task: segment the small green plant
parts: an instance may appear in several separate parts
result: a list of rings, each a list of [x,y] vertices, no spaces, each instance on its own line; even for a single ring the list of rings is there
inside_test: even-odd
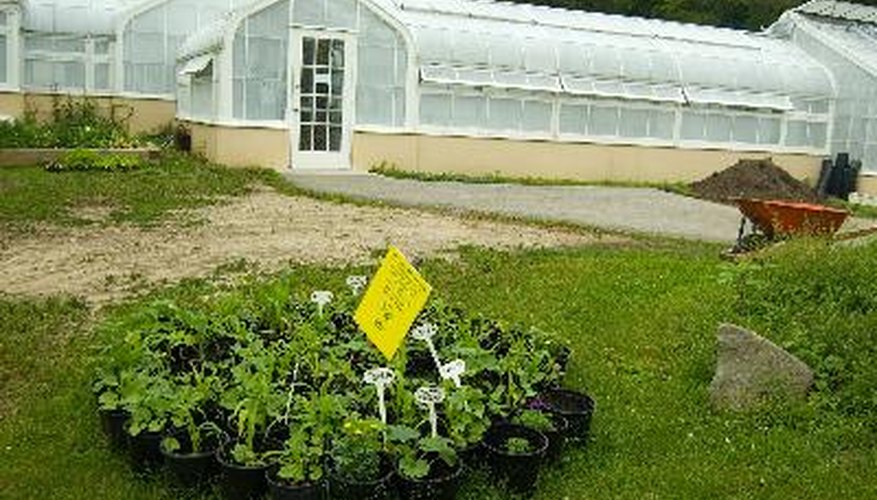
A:
[[[507,452],[513,455],[523,455],[531,453],[535,450],[529,439],[517,437],[511,437],[506,440],[505,444],[505,448]]]
[[[345,421],[339,434],[335,437],[331,453],[331,457],[334,463],[334,472],[339,477],[351,481],[366,482],[378,479],[381,473],[383,456],[383,436],[384,426],[379,420],[366,418],[354,418]]]
[[[184,429],[189,440],[190,452],[195,453],[205,451],[203,448],[205,431],[217,435],[220,431],[216,424],[207,420],[203,410],[207,403],[214,399],[219,390],[221,380],[213,374],[200,371],[193,371],[177,377],[178,381],[171,396],[170,417],[173,427]],[[174,437],[167,437],[162,443],[167,451],[181,451],[181,443]]]
[[[348,401],[345,397],[332,394],[320,394],[313,397],[297,396],[293,409],[294,416],[290,426],[290,435],[278,457],[278,477],[293,484],[318,483],[324,476],[323,461],[325,454],[325,445],[328,439],[343,420],[347,410]]]
[[[46,170],[50,172],[87,171],[120,172],[130,171],[144,167],[146,163],[140,156],[127,154],[104,152],[82,149],[76,149],[62,155],[59,159],[46,165]]]
[[[512,422],[525,427],[542,432],[552,432],[556,430],[554,423],[549,415],[541,411],[528,409],[521,412],[513,418]]]

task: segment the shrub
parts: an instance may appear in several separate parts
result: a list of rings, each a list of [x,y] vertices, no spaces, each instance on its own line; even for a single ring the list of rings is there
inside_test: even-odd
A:
[[[54,102],[50,119],[44,122],[39,121],[35,112],[29,110],[22,118],[0,123],[0,148],[127,148],[142,145],[140,141],[129,134],[124,120],[117,117],[114,112],[104,113],[93,99],[85,98],[74,98],[70,96],[64,98],[59,98]]]
[[[140,156],[134,155],[117,153],[101,152],[90,150],[76,149],[62,155],[59,159],[48,164],[46,170],[52,172],[77,171],[103,171],[107,172],[128,171],[142,168],[146,163]]]

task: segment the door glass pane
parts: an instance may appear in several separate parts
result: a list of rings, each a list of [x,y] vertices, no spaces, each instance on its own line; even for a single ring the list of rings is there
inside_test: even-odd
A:
[[[333,40],[332,43],[331,66],[334,68],[343,68],[345,64],[344,57],[344,40]]]
[[[307,151],[311,150],[311,146],[312,128],[310,125],[303,125],[300,127],[299,148],[300,151]]]
[[[329,65],[330,40],[326,39],[322,39],[318,41],[317,56],[317,65]]]
[[[316,125],[313,128],[314,132],[313,151],[327,151],[327,127],[324,125]]]
[[[329,148],[330,151],[337,152],[341,150],[342,134],[342,127],[330,127]]]
[[[303,40],[303,65],[313,65],[315,62],[315,39],[306,36]]]
[[[301,85],[301,92],[304,94],[309,94],[313,92],[314,86],[314,77],[312,68],[302,68]]]

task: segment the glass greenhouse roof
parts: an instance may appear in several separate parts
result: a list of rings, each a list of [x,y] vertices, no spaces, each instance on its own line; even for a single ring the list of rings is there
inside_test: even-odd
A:
[[[23,9],[23,28],[27,30],[47,32],[85,34],[115,34],[119,15],[139,4],[148,3],[144,0],[21,0],[20,4]]]
[[[813,0],[796,8],[795,11],[819,16],[858,22],[877,23],[877,8],[869,6],[846,2],[841,2],[829,0]]]
[[[800,49],[788,42],[746,32],[661,21],[484,0],[399,0],[397,14],[410,31],[417,46],[422,80],[435,83],[506,87],[642,100],[691,102],[784,110],[791,108],[790,95],[831,96],[834,92],[827,71]]]

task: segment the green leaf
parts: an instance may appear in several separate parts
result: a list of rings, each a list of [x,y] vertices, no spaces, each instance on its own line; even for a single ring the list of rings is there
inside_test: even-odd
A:
[[[398,443],[402,443],[416,440],[420,437],[420,433],[415,429],[411,427],[403,425],[389,425],[387,432],[387,439],[392,442]]]
[[[421,479],[427,476],[429,472],[429,463],[423,459],[418,459],[411,456],[403,456],[399,462],[399,469],[402,475],[410,479]]]

